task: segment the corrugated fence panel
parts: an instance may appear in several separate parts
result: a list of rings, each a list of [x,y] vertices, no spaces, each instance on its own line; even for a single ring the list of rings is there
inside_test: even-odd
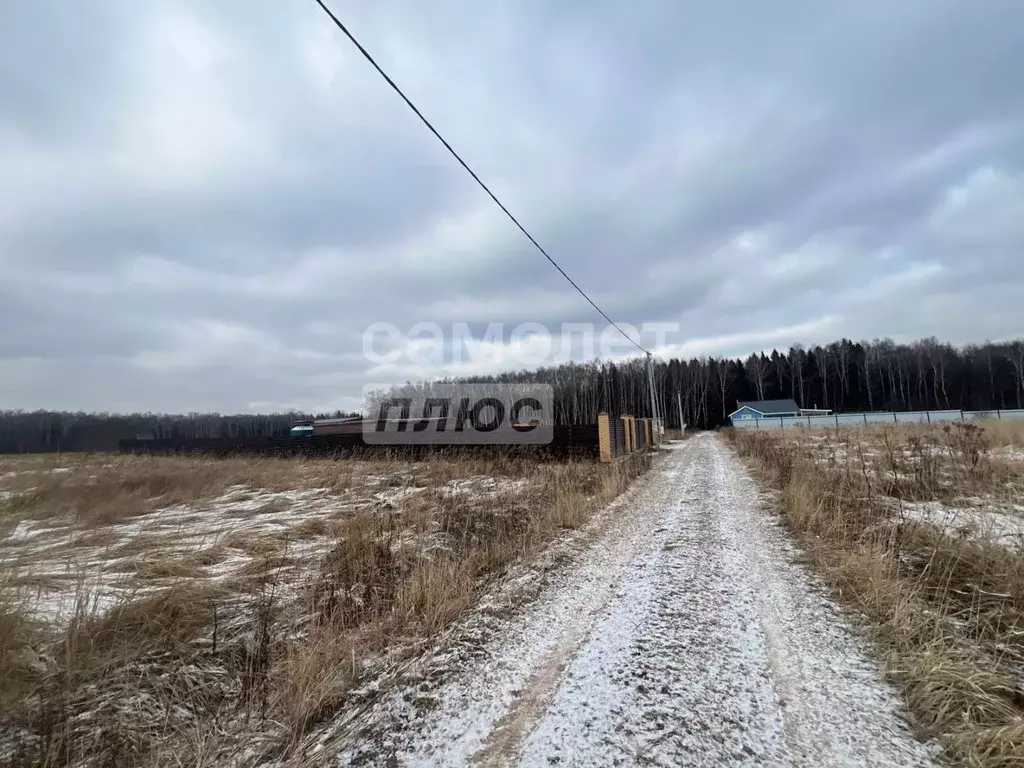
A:
[[[856,413],[849,414],[836,414],[836,421],[839,426],[848,426],[861,425],[865,423],[864,414]]]
[[[1004,420],[1024,419],[1024,408],[1012,410],[972,411],[949,410],[898,412],[867,412],[835,414],[823,416],[768,417],[760,419],[748,419],[738,420],[733,426],[737,429],[755,429],[768,430],[809,428],[813,429],[832,428],[847,426],[862,426],[866,424],[932,424],[962,421]]]

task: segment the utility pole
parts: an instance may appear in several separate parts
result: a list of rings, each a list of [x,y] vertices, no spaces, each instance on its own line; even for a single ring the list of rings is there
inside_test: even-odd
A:
[[[658,419],[658,412],[655,392],[653,358],[650,352],[647,352],[648,373],[650,394],[652,414],[652,418],[656,420]]]

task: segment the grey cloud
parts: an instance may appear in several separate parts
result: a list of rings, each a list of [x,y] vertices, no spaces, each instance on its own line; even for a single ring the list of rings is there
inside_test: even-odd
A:
[[[1024,10],[1010,0],[977,7],[947,0],[882,5],[858,3],[568,3],[449,1],[364,7],[336,1],[336,10],[552,254],[617,320],[680,322],[683,329],[670,343],[734,353],[734,345],[828,340],[831,336],[941,336],[961,342],[1024,333],[1017,297],[1024,286],[1024,231],[1013,223],[1024,220],[1024,110],[1016,80],[1024,47]],[[11,43],[0,51],[0,204],[0,395],[4,406],[223,410],[352,403],[367,377],[402,377],[416,366],[374,371],[361,355],[361,332],[372,321],[466,323],[479,335],[489,322],[539,321],[550,326],[600,319],[506,221],[311,4],[237,3],[187,0],[140,4],[109,0],[72,19],[59,2],[19,5],[6,21]]]

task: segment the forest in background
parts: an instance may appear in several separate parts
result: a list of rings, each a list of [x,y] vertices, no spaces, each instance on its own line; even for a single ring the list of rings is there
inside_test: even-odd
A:
[[[178,415],[145,413],[123,414],[46,411],[30,412],[8,410],[0,412],[0,453],[34,453],[96,451],[117,451],[119,440],[139,438],[168,439],[274,437],[287,436],[294,421],[317,418],[338,418],[355,414],[341,412],[313,414],[298,413],[229,415],[194,413]]]
[[[750,355],[745,359],[709,357],[655,361],[656,391],[668,428],[679,427],[678,395],[686,424],[702,430],[725,425],[738,400],[757,400],[791,397],[801,406],[827,408],[837,412],[944,409],[989,410],[1024,407],[1024,340],[959,347],[930,338],[903,345],[889,340],[855,342],[845,339],[830,344]],[[183,415],[0,411],[0,453],[116,450],[119,439],[141,437],[168,438],[284,436],[294,420],[357,414],[189,414]],[[448,383],[550,383],[554,391],[557,424],[592,424],[601,410],[616,414],[650,415],[646,360],[640,358],[623,362],[570,363],[533,370],[444,380]],[[429,391],[437,382],[402,385],[393,389],[393,394]]]
[[[726,425],[737,401],[792,398],[802,407],[828,408],[836,412],[935,410],[943,409],[990,410],[1024,407],[1024,340],[956,347],[933,338],[902,345],[886,339],[858,343],[847,339],[807,348],[796,344],[787,350],[749,355],[746,359],[709,357],[655,361],[655,381],[660,410],[669,428],[679,427],[678,395],[686,425],[703,430]],[[595,423],[597,412],[650,416],[646,360],[639,358],[622,363],[572,363],[530,371],[511,372],[495,376],[462,378],[463,383],[522,381],[551,384],[555,391],[556,422],[570,424]]]

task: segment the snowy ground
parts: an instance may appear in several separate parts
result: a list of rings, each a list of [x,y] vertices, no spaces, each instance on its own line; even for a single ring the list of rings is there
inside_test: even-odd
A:
[[[999,506],[987,505],[983,499],[965,499],[962,506],[952,506],[936,501],[914,502],[904,502],[900,510],[901,518],[934,526],[949,536],[993,541],[1011,549],[1024,549],[1024,505],[1019,504]]]
[[[1018,446],[979,448],[977,456],[935,431],[918,431],[916,435],[908,429],[894,437],[890,450],[880,432],[866,433],[853,440],[850,432],[809,435],[788,434],[781,437],[809,450],[811,459],[829,469],[851,467],[854,472],[867,474],[875,488],[887,488],[892,524],[910,521],[935,528],[951,538],[993,542],[1013,550],[1024,550],[1024,506],[1020,502],[1024,489],[1024,452]],[[979,470],[971,476],[975,458]]]
[[[884,682],[862,639],[795,558],[787,536],[761,504],[759,492],[734,455],[711,434],[671,447],[652,470],[581,532],[553,549],[551,569],[525,572],[501,586],[486,605],[458,626],[433,655],[401,671],[386,692],[365,691],[364,705],[345,713],[307,744],[307,754],[336,764],[534,766],[567,765],[929,765],[935,750],[914,740],[896,693]],[[516,605],[517,584],[528,602]]]
[[[21,520],[0,535],[0,597],[11,598],[27,614],[58,627],[63,626],[85,605],[89,614],[102,614],[116,605],[188,581],[235,586],[242,590],[273,572],[284,584],[301,582],[337,542],[336,525],[358,514],[373,515],[407,512],[418,500],[428,505],[432,497],[468,497],[473,503],[500,506],[520,497],[531,486],[528,479],[471,475],[446,481],[414,476],[408,470],[397,470],[388,474],[362,474],[348,487],[336,492],[323,487],[275,491],[235,484],[216,497],[191,504],[168,505],[110,524],[81,523],[73,514]],[[70,468],[58,467],[51,470],[3,473],[3,479],[70,472]],[[0,503],[35,489],[30,486],[24,491],[0,491]]]

